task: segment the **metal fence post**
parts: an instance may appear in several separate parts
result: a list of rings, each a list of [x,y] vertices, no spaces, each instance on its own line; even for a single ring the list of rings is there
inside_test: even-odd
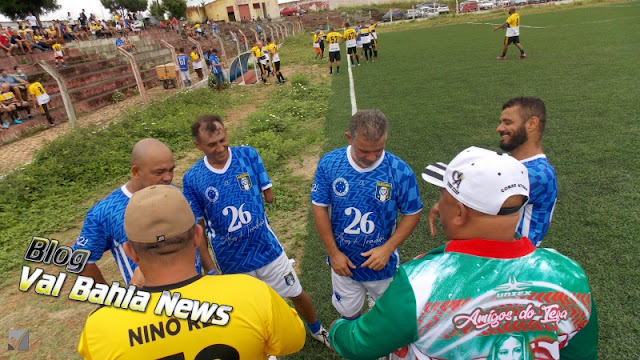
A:
[[[66,84],[63,77],[53,68],[47,63],[43,59],[37,62],[43,69],[55,79],[58,85],[60,92],[68,118],[72,128],[75,128],[76,124],[76,114],[67,89]]]
[[[136,81],[139,92],[142,97],[144,103],[146,104],[150,101],[146,93],[140,71],[138,67],[134,56],[127,51],[120,47],[116,49],[121,53],[126,56],[130,63],[134,77]]]

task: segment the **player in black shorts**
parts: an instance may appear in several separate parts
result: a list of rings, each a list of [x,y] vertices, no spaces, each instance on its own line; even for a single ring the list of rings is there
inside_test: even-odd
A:
[[[343,41],[343,37],[341,33],[336,32],[334,28],[331,26],[330,31],[326,37],[327,41],[329,45],[329,55],[330,75],[333,71],[333,62],[335,61],[337,65],[337,70],[336,74],[339,74],[340,62],[340,45]]]

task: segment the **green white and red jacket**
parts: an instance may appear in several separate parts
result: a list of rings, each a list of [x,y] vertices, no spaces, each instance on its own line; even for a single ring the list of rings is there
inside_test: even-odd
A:
[[[433,360],[449,359],[478,360],[519,359],[523,360],[542,359],[588,360],[597,358],[598,331],[596,309],[584,271],[576,262],[551,249],[536,249],[526,237],[511,242],[480,239],[455,240],[401,266],[397,271],[392,283],[373,309],[355,321],[338,320],[330,332],[330,341],[338,353],[348,359],[373,359],[390,354],[390,359]]]

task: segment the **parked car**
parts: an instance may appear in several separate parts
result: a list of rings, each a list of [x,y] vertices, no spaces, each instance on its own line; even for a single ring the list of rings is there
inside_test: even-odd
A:
[[[295,8],[284,8],[280,10],[280,15],[283,16],[294,16],[298,14],[298,10]]]
[[[478,3],[477,1],[469,1],[461,8],[461,12],[466,13],[471,12],[478,11],[479,8]]]
[[[424,12],[418,9],[410,9],[406,12],[405,17],[408,19],[418,18],[423,16],[425,15]]]
[[[443,13],[449,13],[450,11],[449,6],[443,4],[439,4],[437,8],[438,13],[442,14]]]
[[[385,22],[393,20],[397,20],[402,19],[405,17],[405,12],[401,9],[392,9],[387,12],[387,13],[383,15],[382,20]]]
[[[493,2],[489,1],[483,1],[479,3],[479,9],[482,10],[490,10],[495,8],[495,4]]]
[[[511,0],[510,3],[511,6],[522,6],[527,5],[527,0]]]

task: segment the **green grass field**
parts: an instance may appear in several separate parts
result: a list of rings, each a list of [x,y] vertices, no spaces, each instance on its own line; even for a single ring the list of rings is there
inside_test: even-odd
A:
[[[630,2],[603,6],[578,8],[542,14],[521,15],[521,40],[528,55],[526,60],[517,60],[518,50],[512,45],[504,62],[494,58],[501,53],[504,31],[492,32],[492,24],[504,23],[506,15],[481,22],[489,24],[464,24],[382,33],[379,38],[380,59],[353,69],[358,109],[380,108],[392,123],[386,149],[405,159],[418,175],[422,200],[428,209],[438,199],[437,189],[421,180],[419,174],[426,165],[435,161],[448,161],[463,148],[474,145],[496,149],[499,137],[495,131],[503,102],[515,96],[538,96],[547,103],[548,121],[543,141],[545,152],[557,171],[559,195],[553,221],[543,245],[554,248],[579,262],[587,273],[600,313],[600,359],[638,359],[640,355],[640,271],[637,263],[640,256],[640,209],[638,205],[640,182],[640,117],[638,107],[640,96],[638,57],[640,53],[640,2]],[[339,316],[330,303],[330,278],[320,238],[314,235],[307,240],[301,281],[314,300],[325,326]],[[346,60],[339,76],[334,76],[333,91],[326,122],[326,151],[348,144],[344,137],[351,111]],[[428,233],[427,221],[424,216],[419,226],[400,249],[405,261],[446,241],[442,235],[432,238]],[[299,354],[289,357],[297,359],[328,359],[333,355],[312,342]],[[308,233],[316,234],[311,218]]]

